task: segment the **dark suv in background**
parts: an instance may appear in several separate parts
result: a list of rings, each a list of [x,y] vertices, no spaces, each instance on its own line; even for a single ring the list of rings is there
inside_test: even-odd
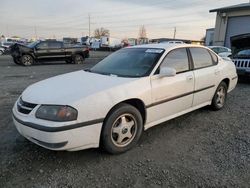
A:
[[[26,46],[24,45],[19,44],[15,44],[11,47],[10,51],[12,56],[15,63],[20,65],[29,66],[37,62],[50,61],[61,61],[63,60],[67,62],[65,63],[71,63],[80,64],[84,62],[84,59],[89,57],[89,49],[87,46],[75,45],[65,45],[63,42],[54,40],[50,40],[48,41],[37,41]]]

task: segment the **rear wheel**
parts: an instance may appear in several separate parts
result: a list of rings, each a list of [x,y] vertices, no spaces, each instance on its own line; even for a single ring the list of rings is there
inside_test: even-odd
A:
[[[112,111],[105,121],[102,132],[101,138],[102,144],[105,150],[108,152],[113,154],[117,154],[122,153],[130,149],[134,146],[135,146],[139,139],[140,139],[143,129],[143,121],[140,112],[134,107],[128,104],[122,103],[113,109]]]
[[[0,52],[0,56],[3,55],[3,51],[1,49]]]
[[[225,104],[227,95],[227,90],[228,88],[226,83],[225,82],[221,82],[218,87],[214,95],[211,106],[213,110],[219,110],[223,108]]]
[[[25,56],[24,54],[21,58],[21,63],[25,66],[31,66],[34,62],[34,60],[32,56],[30,55],[25,54]]]
[[[72,60],[71,59],[67,59],[65,60],[67,64],[71,64],[72,62]]]
[[[83,64],[84,60],[84,57],[82,55],[76,54],[74,57],[74,63],[77,64]]]

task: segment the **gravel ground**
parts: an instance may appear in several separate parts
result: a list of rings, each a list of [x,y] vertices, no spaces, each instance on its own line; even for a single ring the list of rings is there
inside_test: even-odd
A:
[[[228,100],[224,109],[217,112],[211,111],[206,107],[157,126],[144,133],[138,146],[126,153],[119,155],[109,155],[99,149],[93,149],[75,152],[55,152],[44,149],[28,141],[18,134],[11,119],[11,109],[19,94],[30,84],[52,76],[93,66],[97,62],[108,53],[94,52],[84,65],[72,65],[57,63],[28,67],[16,66],[8,55],[0,57],[0,103],[1,107],[0,114],[0,187],[250,187],[250,85],[249,79],[239,83],[236,89],[228,95]]]

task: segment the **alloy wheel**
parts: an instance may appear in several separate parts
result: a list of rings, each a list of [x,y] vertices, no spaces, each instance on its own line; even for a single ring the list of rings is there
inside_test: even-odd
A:
[[[23,65],[28,66],[32,65],[33,61],[32,57],[29,55],[25,55],[22,57],[22,61]]]
[[[134,139],[137,132],[138,127],[134,116],[131,114],[124,114],[120,116],[114,121],[114,122],[112,126],[111,133],[111,139],[114,145],[115,145],[118,147],[124,147],[130,144],[133,140]]]
[[[83,62],[84,61],[82,56],[78,55],[75,57],[75,63],[78,64],[82,64]]]
[[[217,91],[216,96],[217,94],[216,102],[218,106],[219,107],[220,107],[224,106],[226,94],[226,90],[222,85]]]

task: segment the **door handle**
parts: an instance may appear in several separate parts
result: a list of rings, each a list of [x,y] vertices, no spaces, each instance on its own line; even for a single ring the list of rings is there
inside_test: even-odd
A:
[[[187,76],[187,80],[189,81],[193,80],[193,76],[192,75],[188,75],[190,76]]]

